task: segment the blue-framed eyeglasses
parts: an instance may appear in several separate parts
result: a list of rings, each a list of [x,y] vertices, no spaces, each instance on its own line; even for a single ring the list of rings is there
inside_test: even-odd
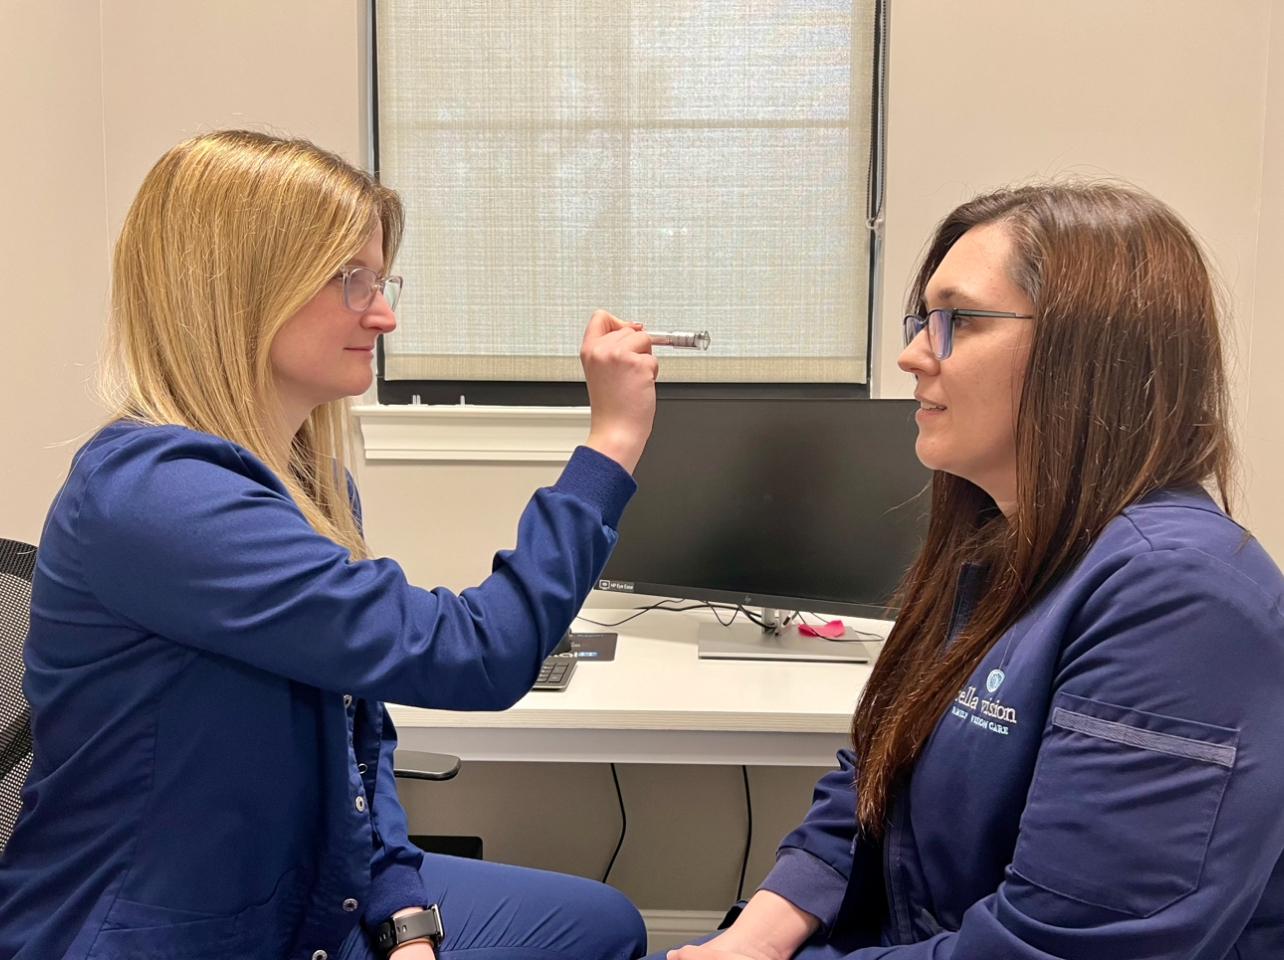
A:
[[[403,277],[394,275],[382,277],[375,271],[367,267],[347,265],[334,275],[336,280],[342,278],[344,303],[349,309],[362,314],[369,309],[377,292],[382,291],[390,309],[395,309],[404,284]]]
[[[925,329],[928,333],[929,343],[938,359],[943,360],[951,356],[955,327],[958,320],[970,318],[998,318],[1033,319],[1034,316],[1002,311],[940,308],[929,311],[925,317],[913,314],[904,317],[904,343],[906,347]]]

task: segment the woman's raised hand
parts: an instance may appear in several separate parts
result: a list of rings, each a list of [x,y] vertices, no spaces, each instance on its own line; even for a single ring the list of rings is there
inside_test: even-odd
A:
[[[591,408],[590,432],[586,445],[613,459],[629,472],[633,472],[651,433],[656,403],[655,383],[658,373],[658,363],[652,354],[650,340],[639,324],[622,321],[602,309],[592,315],[581,346],[580,359],[585,372]]]

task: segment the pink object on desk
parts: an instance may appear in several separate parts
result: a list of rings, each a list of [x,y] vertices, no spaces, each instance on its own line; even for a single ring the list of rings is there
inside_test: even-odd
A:
[[[813,626],[806,624],[800,624],[798,628],[799,635],[812,636],[828,639],[835,639],[843,636],[845,632],[845,627],[841,620],[834,620],[819,626]]]

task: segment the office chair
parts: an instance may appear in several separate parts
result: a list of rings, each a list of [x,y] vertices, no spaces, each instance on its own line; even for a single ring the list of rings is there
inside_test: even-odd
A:
[[[20,793],[31,765],[32,749],[28,707],[21,689],[23,668],[22,649],[28,628],[32,576],[34,569],[36,549],[33,545],[0,538],[0,852],[7,843],[20,808]]]
[[[21,807],[21,792],[32,764],[32,742],[29,707],[22,692],[23,660],[22,650],[28,629],[32,580],[37,552],[34,545],[0,538],[0,853],[8,842]],[[459,758],[449,755],[399,749],[395,755],[395,776],[410,779],[444,781],[453,778],[461,767]],[[481,856],[479,840],[472,855]],[[419,837],[427,845],[437,838]]]

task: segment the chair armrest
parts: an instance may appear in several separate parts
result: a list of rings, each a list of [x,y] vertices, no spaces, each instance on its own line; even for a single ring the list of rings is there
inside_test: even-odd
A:
[[[413,779],[439,781],[449,780],[456,776],[460,768],[461,762],[457,756],[402,749],[396,749],[394,756],[394,776]]]

